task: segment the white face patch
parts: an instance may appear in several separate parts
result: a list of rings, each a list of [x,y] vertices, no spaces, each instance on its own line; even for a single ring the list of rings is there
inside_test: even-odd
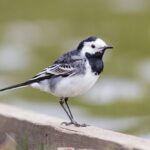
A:
[[[87,53],[93,54],[97,52],[98,52],[102,53],[104,49],[105,45],[106,46],[108,45],[101,39],[99,38],[94,41],[86,42],[85,42],[81,52],[81,53],[84,57],[86,52]]]

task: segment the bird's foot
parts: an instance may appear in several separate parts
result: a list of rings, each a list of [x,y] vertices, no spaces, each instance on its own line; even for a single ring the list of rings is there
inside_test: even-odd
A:
[[[74,125],[76,127],[85,127],[89,125],[84,124],[80,124],[75,121],[70,121],[72,122],[64,122],[60,123],[63,124],[67,126],[72,125]]]

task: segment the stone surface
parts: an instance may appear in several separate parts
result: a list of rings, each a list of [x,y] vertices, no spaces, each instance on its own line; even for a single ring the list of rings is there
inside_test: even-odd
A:
[[[106,130],[92,126],[84,127],[79,127],[60,125],[64,120],[59,119],[45,115],[40,114],[14,107],[15,106],[9,106],[5,104],[0,104],[0,146],[4,144],[8,138],[14,141],[14,143],[17,143],[17,149],[41,150],[55,150],[62,148],[78,149],[101,150],[150,150],[150,141],[145,139],[140,138],[133,136]]]

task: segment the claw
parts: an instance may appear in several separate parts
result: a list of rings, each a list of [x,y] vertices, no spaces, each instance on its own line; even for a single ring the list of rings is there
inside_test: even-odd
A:
[[[84,124],[80,124],[75,121],[72,122],[64,122],[60,123],[63,125],[63,124],[67,126],[72,125],[73,125],[77,127],[85,127],[89,125]]]

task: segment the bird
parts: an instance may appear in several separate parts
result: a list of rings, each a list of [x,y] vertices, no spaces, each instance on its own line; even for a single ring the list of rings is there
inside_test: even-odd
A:
[[[71,122],[62,122],[66,125],[73,125],[77,127],[84,127],[88,125],[84,124],[80,124],[75,120],[68,103],[69,98],[72,97],[79,96],[85,93],[90,89],[91,89],[98,79],[104,67],[103,58],[104,54],[107,49],[112,49],[113,47],[109,45],[106,44],[102,39],[95,36],[90,36],[80,42],[76,48],[65,53],[61,55],[58,59],[54,61],[54,63],[37,74],[28,80],[24,82],[17,84],[1,89],[0,88],[0,92],[8,90],[17,89],[17,88],[30,87],[36,88],[49,93],[57,97],[59,97],[59,102],[61,106],[67,115],[70,121]]]

